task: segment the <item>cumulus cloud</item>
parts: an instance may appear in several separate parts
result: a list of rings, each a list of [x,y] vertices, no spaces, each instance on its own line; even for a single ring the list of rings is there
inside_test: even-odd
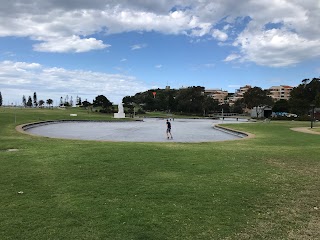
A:
[[[239,60],[255,62],[260,65],[278,67],[293,65],[308,59],[320,56],[320,44],[319,40],[320,32],[318,25],[320,21],[320,4],[315,1],[289,0],[267,0],[234,2],[234,0],[165,0],[151,1],[139,0],[135,1],[125,0],[97,0],[85,1],[59,0],[55,1],[43,0],[12,0],[1,3],[0,10],[0,37],[10,36],[21,37],[28,37],[36,42],[34,46],[34,51],[63,52],[81,52],[106,48],[110,46],[98,38],[99,34],[119,34],[132,31],[145,32],[155,31],[165,34],[182,34],[198,38],[211,37],[220,42],[228,42],[219,46],[224,47],[231,43],[238,49]],[[290,37],[294,41],[288,41]]]
[[[212,36],[216,39],[220,41],[226,41],[228,39],[228,35],[224,32],[219,30],[220,29],[214,29],[212,33]]]
[[[320,48],[320,40],[312,40],[304,38],[293,32],[277,29],[273,29],[254,33],[249,32],[245,32],[240,35],[235,42],[235,46],[240,46],[243,56],[243,60],[255,62],[259,65],[265,65],[275,67],[280,67],[293,65],[299,63],[302,59],[306,59],[319,56]],[[236,59],[237,58],[232,59],[232,56],[229,56],[229,61]]]
[[[93,50],[103,49],[111,46],[110,45],[105,44],[100,40],[98,40],[94,38],[88,38],[82,39],[78,36],[72,35],[74,36],[68,37],[61,37],[49,39],[46,40],[46,42],[40,43],[33,46],[35,51],[44,52],[56,52],[60,53],[71,52],[85,52]]]
[[[45,100],[49,98],[56,99],[66,95],[73,96],[79,95],[82,99],[87,98],[90,102],[96,96],[101,94],[104,95],[112,101],[118,102],[121,101],[124,96],[133,95],[137,92],[144,91],[148,89],[143,83],[134,77],[120,74],[111,74],[96,72],[77,70],[68,70],[63,68],[51,67],[46,67],[36,63],[16,62],[8,61],[0,62],[0,88],[2,91],[3,99],[10,99],[9,101],[20,103],[21,99],[12,99],[12,96],[23,95],[30,95],[34,92],[37,92],[39,100],[41,97]],[[19,91],[17,92],[16,86],[19,86]]]

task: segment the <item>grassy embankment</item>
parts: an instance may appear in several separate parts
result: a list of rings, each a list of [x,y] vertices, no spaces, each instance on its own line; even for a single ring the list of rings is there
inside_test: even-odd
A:
[[[320,163],[320,136],[290,131],[290,127],[310,126],[308,122],[280,122],[241,124],[227,126],[255,134],[254,139],[209,143],[147,143],[74,141],[31,136],[16,132],[15,125],[42,120],[68,119],[70,113],[77,113],[79,119],[111,119],[105,115],[84,113],[79,110],[42,110],[6,109],[0,108],[0,231],[1,239],[207,239],[320,239],[320,181],[319,177]],[[7,151],[15,148],[19,151]]]

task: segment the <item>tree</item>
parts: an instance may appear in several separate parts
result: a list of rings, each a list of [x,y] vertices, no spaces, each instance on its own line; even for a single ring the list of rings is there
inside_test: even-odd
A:
[[[274,113],[275,112],[289,112],[290,110],[290,106],[288,100],[282,99],[278,100],[280,101],[275,102],[275,103],[272,109]]]
[[[50,109],[50,105],[54,104],[53,103],[53,100],[52,99],[48,99],[47,98],[46,103],[49,107]]]
[[[122,103],[125,105],[131,105],[134,101],[135,97],[134,99],[134,96],[126,96],[122,99]]]
[[[69,97],[70,96],[66,95],[63,105],[67,107],[69,107],[70,106]]]
[[[318,93],[315,98],[315,105],[316,107],[320,107],[320,93]]]
[[[76,104],[77,106],[81,106],[82,104],[81,97],[79,97],[77,96],[76,100]]]
[[[245,104],[243,100],[244,99],[238,99],[234,104],[232,107],[232,112],[242,114],[243,112],[244,107],[245,109]]]
[[[2,95],[0,91],[0,106],[2,106],[3,102]]]
[[[37,99],[37,95],[36,92],[34,92],[33,97],[33,103],[36,108],[38,105]]]
[[[213,98],[209,96],[205,96],[204,98],[202,108],[203,106],[203,115],[205,116],[208,112],[213,111],[217,111],[219,107],[219,101],[214,99]]]
[[[23,94],[22,101],[22,103],[25,108],[27,105],[26,98]]]
[[[28,100],[26,104],[27,107],[32,107],[33,105],[32,100],[30,95],[28,98]]]
[[[40,108],[44,106],[42,105],[46,102],[43,100],[39,100],[39,106]]]
[[[269,95],[268,97],[268,92],[267,90],[263,90],[259,87],[252,87],[254,88],[250,88],[247,92],[245,92],[243,96],[243,100],[247,107],[248,108],[252,109],[253,107],[264,106],[271,106],[273,105],[273,101],[271,97]]]
[[[303,79],[302,82],[303,85],[305,86],[309,83],[310,79]]]
[[[312,80],[306,79],[302,80],[302,84],[296,87],[291,91],[290,96],[291,96],[289,100],[290,110],[293,113],[300,115],[307,115],[310,109],[310,104],[316,104],[316,106],[319,106],[320,90],[320,78],[313,78]]]
[[[105,110],[108,110],[112,105],[112,103],[103,95],[98,95],[95,99],[94,101],[93,99],[93,106],[96,107],[101,107]]]
[[[82,106],[86,108],[87,107],[91,106],[92,104],[91,103],[87,101],[87,98],[86,100],[82,102]]]
[[[221,112],[223,110],[224,113],[230,113],[230,108],[229,104],[225,103],[226,104],[222,104],[221,107]]]
[[[134,109],[134,96],[127,96],[122,99],[122,104],[123,102],[124,107],[128,108],[128,112],[131,113],[135,112],[133,111]]]
[[[198,87],[192,86],[194,87],[189,87],[184,89],[180,89],[177,94],[176,98],[177,104],[177,110],[182,112],[189,113],[203,113],[203,102],[205,98],[204,91],[204,87],[196,86]]]

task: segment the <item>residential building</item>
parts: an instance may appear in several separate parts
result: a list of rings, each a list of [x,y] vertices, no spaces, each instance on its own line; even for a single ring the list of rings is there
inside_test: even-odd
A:
[[[219,102],[219,104],[224,104],[226,102],[226,98],[228,95],[228,91],[225,91],[221,89],[207,89],[205,90],[205,94],[206,94]]]
[[[242,87],[241,87],[235,91],[235,95],[234,93],[231,97],[228,98],[228,102],[230,106],[234,105],[234,103],[238,100],[243,98],[244,93],[248,91],[251,87],[250,85],[246,85]]]
[[[279,99],[289,100],[291,91],[292,91],[293,87],[285,85],[281,85],[279,86],[273,86],[269,88],[269,92],[270,92],[269,96],[273,98],[276,101],[281,100]]]

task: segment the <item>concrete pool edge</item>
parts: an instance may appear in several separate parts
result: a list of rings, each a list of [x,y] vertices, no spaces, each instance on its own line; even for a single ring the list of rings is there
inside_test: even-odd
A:
[[[131,122],[131,121],[117,120],[76,120],[67,120],[61,119],[63,120],[51,120],[35,122],[27,123],[18,125],[15,127],[16,131],[20,132],[21,133],[27,134],[33,136],[44,137],[46,136],[42,136],[30,133],[24,130],[30,129],[35,127],[40,126],[58,123],[69,122],[110,122]],[[144,121],[141,119],[136,119],[132,121],[142,121]],[[63,137],[62,139],[64,139]]]
[[[255,137],[255,134],[250,133],[236,130],[223,126],[220,124],[213,124],[213,127],[218,130],[226,132],[230,134],[233,134],[239,137],[239,139],[231,140],[224,140],[226,141],[230,141],[241,140],[250,139]]]
[[[27,131],[26,130],[39,126],[54,124],[58,123],[79,122],[97,122],[106,123],[111,122],[109,123],[116,122],[132,122],[130,121],[126,121],[102,120],[104,121],[98,120],[50,120],[46,121],[43,121],[27,123],[19,125],[15,127],[16,131],[25,134],[36,137],[45,137],[55,139],[64,139],[68,140],[70,138],[60,138],[43,136],[36,134],[31,133]],[[215,129],[228,134],[238,137],[237,139],[231,139],[216,141],[210,141],[190,142],[193,143],[214,142],[234,141],[239,140],[243,140],[253,138],[255,137],[255,135],[250,133],[240,131],[236,130],[223,126],[220,125],[222,124],[214,124],[211,126]],[[78,139],[76,140],[87,141],[112,142],[124,142],[126,141],[108,140],[98,140],[82,139]],[[132,121],[134,122],[143,122],[142,118],[137,120]],[[136,141],[139,142],[141,141]],[[152,142],[154,141],[149,141]]]

